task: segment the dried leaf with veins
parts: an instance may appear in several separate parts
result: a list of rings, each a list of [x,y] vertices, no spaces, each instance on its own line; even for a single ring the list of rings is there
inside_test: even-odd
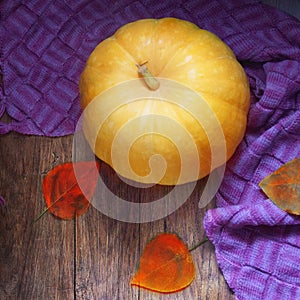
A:
[[[296,158],[282,166],[273,173],[268,176],[262,180],[259,184],[260,187],[273,203],[283,210],[291,214],[300,215],[300,158]]]
[[[100,163],[93,161],[82,161],[80,162],[69,162],[57,166],[48,172],[43,181],[43,192],[47,208],[42,213],[34,222],[38,220],[43,215],[48,211],[57,217],[63,219],[72,219],[85,213],[90,208],[90,199],[93,197],[97,184],[99,173]]]
[[[134,285],[154,291],[164,293],[170,293],[179,291],[187,287],[194,280],[195,274],[195,269],[192,257],[187,247],[181,239],[175,234],[167,233],[163,233],[152,239],[146,247],[141,257],[139,267],[136,273],[131,280],[131,285]]]

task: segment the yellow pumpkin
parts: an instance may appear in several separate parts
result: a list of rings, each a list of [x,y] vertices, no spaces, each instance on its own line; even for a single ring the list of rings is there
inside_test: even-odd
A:
[[[246,126],[250,95],[247,76],[230,48],[215,35],[187,21],[173,18],[145,19],[129,23],[117,30],[114,35],[101,42],[91,54],[81,75],[79,85],[82,109],[84,109],[83,128],[85,136],[96,156],[110,165],[122,176],[138,182],[171,185],[180,184],[197,180],[206,176],[215,168],[225,163],[232,155],[243,137]],[[213,161],[213,157],[224,151],[224,144],[226,153]]]

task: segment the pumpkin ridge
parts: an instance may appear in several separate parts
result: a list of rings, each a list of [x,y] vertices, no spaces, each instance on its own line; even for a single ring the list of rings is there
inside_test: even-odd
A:
[[[147,62],[149,62],[149,58],[147,57],[145,57],[143,61],[137,61],[135,58],[134,54],[131,54],[126,48],[119,40],[117,35],[119,30],[117,30],[113,36],[114,39],[123,50],[130,55],[135,62],[135,65],[139,65],[144,64]],[[156,34],[158,19],[150,18],[147,19],[144,19],[136,21],[137,23],[140,22],[147,22],[154,23],[154,29],[152,33],[150,38],[149,36],[150,44],[153,45],[153,39],[155,32]],[[134,23],[133,21],[132,23],[128,23],[130,24]],[[123,25],[125,26],[129,25],[127,24],[128,25]],[[153,75],[156,76],[156,74]],[[138,50],[137,48],[136,50]]]
[[[138,64],[138,63],[134,57],[126,48],[121,45],[117,39],[118,38],[114,38],[114,41],[122,51],[124,51],[125,54],[133,61],[135,65]]]
[[[178,48],[175,52],[169,59],[169,60],[165,65],[160,72],[161,75],[164,71],[165,73],[165,71],[172,62],[174,58],[178,55],[179,51],[183,49]],[[194,42],[195,41],[190,41],[185,47],[185,49],[189,47],[188,46]]]

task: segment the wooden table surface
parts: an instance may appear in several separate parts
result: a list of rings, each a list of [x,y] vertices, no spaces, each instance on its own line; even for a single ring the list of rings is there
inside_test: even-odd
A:
[[[181,292],[169,295],[156,293],[130,286],[129,281],[137,266],[140,256],[148,241],[160,232],[175,232],[190,246],[204,238],[205,232],[202,223],[206,210],[215,206],[213,202],[204,208],[198,209],[198,203],[205,180],[199,181],[195,190],[181,208],[161,220],[140,224],[122,222],[106,216],[93,207],[84,215],[72,221],[62,221],[47,213],[37,223],[31,223],[45,207],[42,191],[42,180],[45,172],[54,166],[54,152],[57,156],[56,165],[72,160],[72,150],[73,136],[53,138],[19,135],[14,132],[0,137],[0,195],[6,199],[5,206],[0,208],[0,299],[24,300],[81,299],[144,299],[219,299],[229,300],[234,298],[217,265],[213,245],[209,242],[191,252],[196,265],[196,278],[190,286]],[[111,185],[113,192],[127,199],[138,197],[150,198],[149,194],[158,196],[167,192],[166,188],[156,187],[147,192],[129,188],[120,182],[113,171],[104,164],[101,164],[101,174]],[[299,12],[299,1],[264,1],[293,13]]]
[[[35,223],[31,223],[45,207],[42,191],[42,182],[45,172],[53,166],[53,153],[57,154],[56,165],[72,160],[72,136],[57,138],[26,136],[12,133],[0,137],[0,151],[1,155],[0,184],[1,195],[6,199],[5,207],[1,208],[0,231],[0,299],[133,299],[233,299],[217,266],[213,246],[209,242],[191,252],[197,267],[196,279],[191,286],[179,293],[170,295],[162,295],[130,286],[129,281],[137,266],[141,253],[148,241],[160,232],[176,232],[190,247],[205,237],[202,221],[206,210],[210,207],[214,207],[213,203],[202,209],[198,209],[198,203],[204,181],[200,181],[192,195],[181,208],[166,218],[153,222],[140,224],[120,222],[106,216],[93,207],[84,215],[74,220],[64,221],[56,218],[48,213]],[[123,198],[137,197],[137,189],[127,189],[107,165],[101,164],[101,174],[108,181],[116,194],[123,194]],[[168,188],[156,187],[151,192],[151,196],[165,193]],[[145,190],[143,194],[144,198],[150,197],[150,193]]]

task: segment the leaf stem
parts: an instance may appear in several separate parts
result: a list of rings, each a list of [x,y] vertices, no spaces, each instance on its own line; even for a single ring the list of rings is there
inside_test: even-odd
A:
[[[48,207],[47,207],[41,212],[39,216],[32,221],[32,224],[36,223],[39,219],[45,215],[48,210],[52,207],[64,196],[66,192],[65,192]],[[70,187],[72,188],[77,185],[75,184],[74,184]]]
[[[46,208],[41,212],[39,216],[34,219],[31,224],[33,225],[34,224],[41,218],[42,218],[43,215],[46,214],[46,213],[49,209],[49,207]]]
[[[210,240],[206,237],[207,238],[205,238],[201,241],[194,245],[190,248],[188,249],[189,251],[190,252],[196,249],[200,246],[204,244],[208,241]]]

